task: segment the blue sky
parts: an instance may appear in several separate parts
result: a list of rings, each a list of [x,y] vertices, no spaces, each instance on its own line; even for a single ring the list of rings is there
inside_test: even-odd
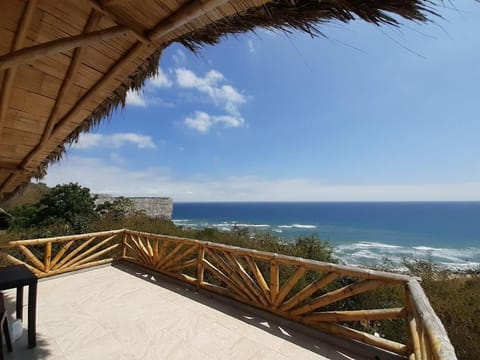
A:
[[[428,25],[405,22],[402,28],[378,27],[360,22],[346,24],[330,23],[319,27],[327,37],[313,39],[302,33],[285,34],[262,31],[225,39],[217,46],[204,48],[198,56],[177,45],[170,46],[162,55],[159,76],[148,83],[142,92],[129,94],[127,106],[91,133],[83,136],[62,161],[51,167],[44,181],[50,185],[73,181],[89,187],[95,192],[133,196],[171,196],[177,201],[351,201],[480,200],[480,123],[479,118],[480,88],[480,5],[472,1],[455,2],[457,9],[441,9],[442,18]]]

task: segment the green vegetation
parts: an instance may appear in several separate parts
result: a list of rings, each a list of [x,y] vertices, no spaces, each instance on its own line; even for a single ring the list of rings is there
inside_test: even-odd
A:
[[[315,236],[300,237],[293,242],[285,242],[273,234],[262,232],[252,234],[247,228],[236,228],[230,232],[223,232],[216,229],[195,229],[179,227],[167,220],[151,218],[140,212],[136,212],[130,200],[121,198],[96,206],[89,190],[76,184],[57,186],[42,193],[37,200],[30,202],[18,201],[19,205],[9,210],[13,217],[9,231],[0,236],[0,243],[3,241],[91,232],[124,228],[141,231],[196,239],[295,256],[329,262],[340,261],[333,257],[330,245]],[[456,276],[440,269],[430,262],[417,262],[407,263],[411,275],[422,277],[422,285],[433,307],[445,326],[460,359],[468,360],[477,358],[480,351],[480,271],[466,276]],[[387,308],[403,306],[404,296],[402,287],[389,287],[353,297],[329,306],[327,310],[345,310]],[[352,324],[356,328],[372,333],[377,332],[386,338],[402,342],[406,342],[405,324],[399,320]],[[316,295],[347,285],[355,281],[355,278],[345,276],[330,284],[328,289],[319,291]],[[291,291],[290,296],[322,275],[313,271],[306,273],[304,282],[296,285]],[[281,284],[293,274],[294,268],[282,267],[280,275]],[[389,265],[387,261],[381,270],[389,270]],[[269,267],[260,270],[268,275]]]

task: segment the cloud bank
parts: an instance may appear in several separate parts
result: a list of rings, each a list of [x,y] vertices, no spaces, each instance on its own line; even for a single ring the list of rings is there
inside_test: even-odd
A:
[[[88,187],[95,193],[109,193],[114,195],[137,196],[171,196],[176,201],[462,201],[479,200],[475,194],[480,194],[480,182],[444,184],[374,185],[344,185],[326,184],[321,181],[307,178],[285,178],[269,179],[252,176],[229,176],[221,179],[175,178],[168,168],[154,167],[133,171],[123,166],[93,158],[72,156],[65,162],[51,167],[44,181],[51,186],[59,183],[76,182]]]

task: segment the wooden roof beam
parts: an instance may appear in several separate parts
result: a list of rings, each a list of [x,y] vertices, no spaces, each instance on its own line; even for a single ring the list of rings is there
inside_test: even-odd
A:
[[[198,0],[196,1],[190,2],[180,8],[167,18],[162,21],[146,35],[153,40],[161,37],[173,31],[204,14],[230,1],[228,0]]]
[[[146,44],[151,44],[151,39],[146,36],[143,29],[140,29],[138,25],[121,17],[112,10],[107,8],[107,4],[102,1],[94,0],[89,0],[90,5],[96,10],[110,18],[119,25],[125,26],[129,28],[134,36],[140,41]]]
[[[40,57],[62,52],[63,51],[67,51],[75,48],[88,46],[99,42],[108,40],[115,37],[126,36],[130,31],[126,26],[115,26],[113,27],[84,34],[76,35],[51,41],[14,51],[0,57],[0,71],[14,67],[23,64],[31,62]]]
[[[12,51],[15,51],[23,47],[24,42],[26,38],[27,32],[29,27],[37,4],[37,0],[30,0],[27,4],[13,44]],[[16,69],[9,69],[6,73],[4,79],[2,87],[0,103],[0,136],[4,125],[12,88],[14,80],[16,73]]]
[[[68,94],[75,80],[82,62],[85,51],[85,47],[76,48],[60,89],[55,103],[48,120],[39,143],[30,152],[24,159],[20,165],[21,168],[26,168],[34,158],[36,154],[44,148],[50,137],[58,118],[58,116]],[[85,26],[83,33],[89,33],[97,26],[101,17],[101,13],[93,9]]]

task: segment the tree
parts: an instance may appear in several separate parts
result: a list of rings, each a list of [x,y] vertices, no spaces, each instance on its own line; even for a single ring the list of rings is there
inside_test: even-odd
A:
[[[76,183],[68,183],[70,184],[57,185],[45,194],[42,197],[38,203],[37,225],[42,226],[46,226],[61,222],[71,227],[73,231],[78,232],[85,230],[88,225],[96,216],[94,199],[90,194],[90,189],[81,186]]]

